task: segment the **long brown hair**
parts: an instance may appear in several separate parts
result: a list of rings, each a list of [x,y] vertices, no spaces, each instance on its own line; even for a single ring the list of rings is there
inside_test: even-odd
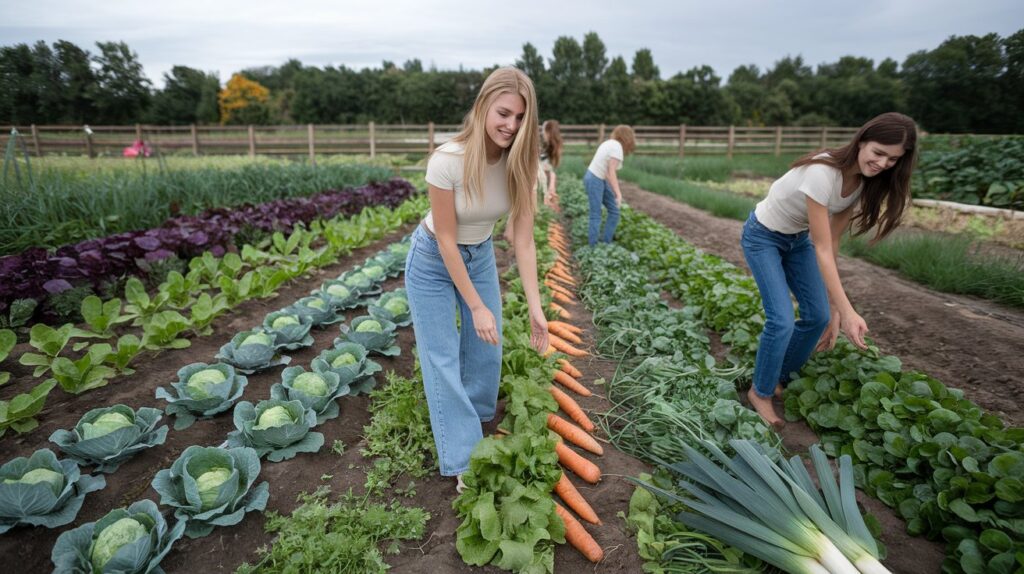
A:
[[[629,155],[635,150],[636,144],[635,134],[632,128],[627,125],[618,125],[613,130],[610,137],[620,142],[623,148],[624,155]]]
[[[544,152],[547,156],[549,161],[554,168],[558,167],[560,163],[563,142],[560,130],[560,123],[556,120],[547,120],[542,124],[541,129],[543,136],[543,142]]]
[[[855,235],[862,235],[877,224],[878,228],[871,241],[875,242],[885,237],[900,225],[906,205],[910,202],[912,172],[916,163],[917,151],[917,127],[909,116],[891,111],[877,116],[863,125],[848,144],[841,147],[815,151],[800,158],[792,164],[793,168],[815,163],[828,165],[840,170],[844,175],[858,164],[858,158],[861,147],[869,142],[885,145],[902,145],[905,151],[892,168],[887,169],[872,177],[863,178],[864,185],[859,202],[859,211],[851,221],[856,228]],[[828,153],[826,157],[814,157],[824,152]]]
[[[521,126],[508,151],[506,174],[508,190],[512,206],[510,220],[525,210],[529,213],[533,212],[534,186],[538,169],[539,157],[537,103],[534,85],[528,76],[519,69],[509,66],[495,69],[485,80],[470,111],[466,115],[459,132],[450,140],[464,145],[464,187],[469,201],[483,197],[482,185],[486,163],[486,116],[492,104],[500,95],[508,93],[519,95],[524,100],[525,110]]]

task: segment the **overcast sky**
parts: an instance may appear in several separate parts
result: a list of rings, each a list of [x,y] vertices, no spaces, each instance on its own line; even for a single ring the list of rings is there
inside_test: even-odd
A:
[[[528,41],[549,59],[555,39],[566,34],[581,42],[585,33],[595,30],[606,45],[608,58],[621,54],[629,65],[637,48],[650,48],[664,78],[699,65],[710,64],[724,81],[737,65],[756,64],[763,70],[787,55],[802,55],[809,65],[832,62],[844,55],[866,56],[878,62],[889,56],[900,62],[913,51],[934,48],[951,35],[1012,34],[1024,27],[1024,0],[864,0],[849,2],[794,0],[643,0],[593,1],[523,0],[516,2],[448,0],[295,0],[270,2],[259,0],[149,0],[84,2],[71,0],[0,1],[0,45],[66,39],[96,54],[95,41],[125,41],[137,54],[153,84],[162,87],[162,75],[176,64],[214,72],[225,82],[233,72],[249,67],[280,64],[293,57],[310,66],[345,65],[351,68],[378,67],[384,59],[399,64],[418,57],[426,67],[479,69],[494,64],[513,64]]]

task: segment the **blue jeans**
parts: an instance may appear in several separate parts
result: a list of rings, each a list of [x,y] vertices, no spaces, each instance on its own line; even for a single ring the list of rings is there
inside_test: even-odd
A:
[[[822,333],[829,323],[830,312],[826,288],[818,266],[814,247],[807,231],[794,234],[786,234],[774,231],[761,224],[752,211],[743,228],[741,243],[746,260],[759,289],[766,317],[756,357],[753,384],[756,393],[762,397],[771,397],[778,383],[789,380],[790,373],[800,369],[812,353]],[[795,322],[790,291],[796,296],[799,308],[799,318]]]
[[[619,208],[616,204],[614,192],[607,181],[599,178],[588,170],[584,177],[584,185],[589,201],[589,220],[588,237],[589,245],[595,245],[598,241],[600,233],[602,213],[602,204],[607,210],[607,218],[603,235],[601,242],[610,243],[619,220],[620,215]]]
[[[412,235],[412,244],[407,258],[405,282],[433,433],[442,476],[454,476],[468,470],[471,451],[483,437],[481,425],[495,416],[501,365],[501,346],[490,345],[479,338],[472,324],[472,313],[455,286],[441,256],[437,242],[420,224]],[[474,245],[458,245],[459,250],[475,289],[496,320],[497,333],[501,333],[501,300],[492,239]],[[461,329],[456,324],[456,308],[461,319]]]

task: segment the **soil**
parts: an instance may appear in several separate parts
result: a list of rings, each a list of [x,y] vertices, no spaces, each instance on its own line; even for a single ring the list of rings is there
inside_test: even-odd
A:
[[[161,409],[166,405],[153,397],[157,386],[169,386],[182,366],[198,361],[214,363],[214,355],[236,332],[258,325],[266,314],[287,305],[411,231],[409,226],[369,246],[358,250],[312,275],[286,284],[273,299],[246,302],[215,322],[213,335],[193,339],[190,349],[152,354],[136,364],[136,374],[113,380],[108,386],[73,397],[56,388],[39,418],[40,427],[22,436],[9,434],[0,441],[0,462],[27,455],[40,448],[56,449],[47,439],[56,428],[71,428],[86,411],[99,406],[121,403],[134,407],[147,406]],[[219,446],[234,427],[229,411],[180,431],[170,430],[165,444],[142,452],[106,476],[107,488],[88,495],[74,523],[60,528],[18,527],[0,537],[0,555],[17,564],[19,573],[51,572],[50,551],[60,533],[103,516],[109,510],[147,497],[159,503],[159,496],[149,485],[156,472],[169,466],[190,445]],[[290,460],[277,463],[263,462],[259,481],[269,481],[271,494],[266,510],[287,514],[297,506],[296,496],[327,484],[334,493],[363,492],[366,474],[373,462],[361,456],[363,426],[370,423],[368,396],[344,397],[340,400],[341,416],[315,428],[325,435],[325,445],[318,454],[301,454]],[[603,526],[586,526],[605,551],[605,560],[594,566],[568,545],[559,545],[554,553],[557,571],[641,572],[636,543],[617,514],[626,511],[634,487],[622,478],[650,470],[645,464],[606,445],[605,455],[597,461],[605,478],[596,486],[575,478],[574,482],[603,520]],[[423,540],[403,542],[397,555],[386,557],[395,572],[444,574],[475,571],[500,572],[495,567],[477,568],[464,564],[455,547],[455,531],[461,521],[450,506],[456,495],[454,480],[435,474],[416,482],[415,495],[402,503],[423,508],[431,514]],[[162,562],[165,572],[232,572],[244,562],[255,563],[260,558],[255,549],[271,545],[273,537],[264,532],[265,514],[249,512],[239,525],[216,528],[212,534],[194,541],[184,536]],[[383,385],[385,372],[393,371],[403,376],[412,376],[414,339],[412,329],[400,329],[397,344],[403,349],[399,357],[372,356],[385,369],[376,378]],[[290,353],[292,365],[307,365],[339,335],[337,324],[314,332],[314,346]],[[280,367],[249,376],[243,399],[256,402],[269,396],[269,388],[280,379]],[[611,379],[615,365],[594,358],[575,361],[587,385],[600,378]],[[4,398],[29,390],[35,382],[25,367],[13,364],[13,381],[5,387]],[[608,409],[609,403],[597,394],[579,401],[583,407],[596,413]],[[576,305],[580,326],[590,325],[590,314]],[[346,445],[342,455],[331,452],[331,445],[338,439]],[[384,290],[402,287],[402,278],[386,281]],[[507,268],[509,255],[499,250],[499,269]],[[363,308],[347,313],[346,322],[365,312]],[[399,477],[395,485],[403,489],[409,481]],[[485,426],[485,432],[493,432],[497,422]],[[24,343],[15,350],[15,354],[28,350]]]
[[[901,358],[905,367],[927,373],[950,386],[963,389],[968,398],[1001,417],[1010,426],[1024,425],[1024,411],[1019,402],[1024,395],[1024,312],[976,299],[939,293],[899,277],[896,273],[857,259],[840,257],[839,268],[847,294],[872,329],[871,334],[880,349]],[[739,243],[743,222],[718,217],[623,182],[624,199],[632,208],[647,214],[699,248],[716,255],[748,271]],[[880,522],[888,555],[885,565],[896,573],[940,572],[945,552],[942,544],[907,535],[904,522],[895,512],[877,500],[858,491],[858,501]],[[788,423],[781,433],[785,447],[792,453],[803,453],[818,439],[804,421]],[[719,359],[727,352],[712,332],[712,352]],[[673,305],[681,304],[666,294],[665,298]],[[777,400],[776,410],[782,412],[781,402]]]

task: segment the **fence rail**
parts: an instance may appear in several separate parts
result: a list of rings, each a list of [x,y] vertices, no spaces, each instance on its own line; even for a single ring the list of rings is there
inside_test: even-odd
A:
[[[89,157],[121,155],[124,149],[139,140],[162,153],[201,155],[307,155],[314,161],[317,154],[426,154],[452,137],[460,126],[453,124],[419,124],[391,125],[371,122],[366,124],[247,126],[163,126],[139,124],[127,126],[90,126],[56,125],[2,126],[0,145],[5,147],[15,129],[32,155],[65,154],[85,155]],[[636,153],[646,155],[685,155],[784,154],[801,153],[817,148],[842,145],[855,133],[856,128],[832,127],[785,127],[697,126],[679,125],[675,126],[633,126],[638,140]],[[610,135],[611,127],[604,124],[561,125],[563,139],[567,145],[581,151],[593,148]]]

